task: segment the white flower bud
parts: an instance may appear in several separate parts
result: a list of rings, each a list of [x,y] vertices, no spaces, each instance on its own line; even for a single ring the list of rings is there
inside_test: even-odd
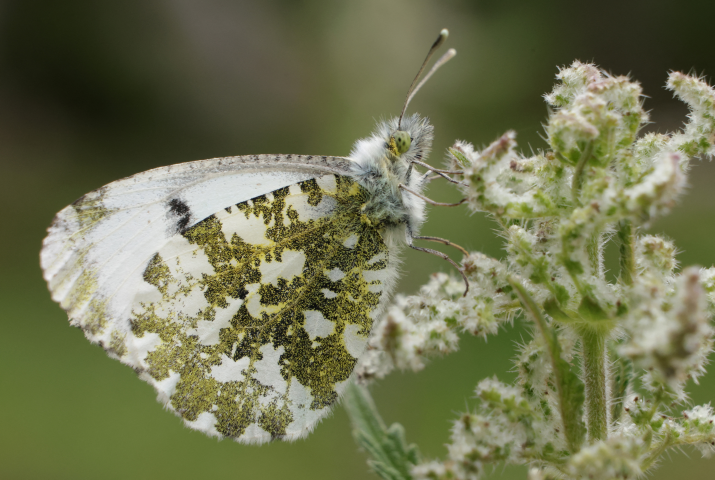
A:
[[[626,437],[613,437],[605,441],[601,441],[584,448],[573,456],[569,461],[567,468],[571,478],[576,479],[602,480],[623,479],[633,479],[639,477],[642,473],[640,466],[640,457],[645,449],[643,443],[639,439]]]

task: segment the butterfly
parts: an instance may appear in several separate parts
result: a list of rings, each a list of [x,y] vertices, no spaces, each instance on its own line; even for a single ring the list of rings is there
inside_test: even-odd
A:
[[[85,195],[58,213],[48,230],[41,253],[41,265],[53,299],[68,313],[71,325],[82,328],[87,338],[136,372],[156,389],[159,401],[183,419],[186,425],[212,436],[229,437],[243,443],[262,443],[276,439],[293,440],[306,436],[340,398],[396,283],[399,249],[405,244],[450,259],[440,252],[412,245],[414,239],[434,239],[415,235],[423,221],[426,197],[421,193],[429,175],[416,173],[417,164],[449,179],[446,171],[434,169],[423,162],[432,147],[433,127],[425,117],[403,115],[410,99],[436,69],[456,53],[450,49],[415,88],[431,55],[448,35],[443,29],[412,84],[400,117],[379,124],[371,137],[356,141],[349,157],[290,155],[255,155],[218,158],[161,167],[118,180]]]

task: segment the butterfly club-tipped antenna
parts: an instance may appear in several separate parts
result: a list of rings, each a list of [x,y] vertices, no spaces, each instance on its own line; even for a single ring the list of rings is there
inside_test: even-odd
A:
[[[412,139],[407,132],[403,131],[401,124],[408,106],[415,95],[437,70],[456,55],[456,49],[449,49],[443,56],[438,59],[426,75],[419,81],[421,76],[430,60],[436,51],[444,42],[447,38],[449,34],[448,29],[442,29],[438,37],[432,45],[416,76],[413,80],[408,90],[405,100],[398,122],[398,128],[392,137],[395,143],[394,147],[397,153],[404,153],[409,149]],[[464,174],[460,171],[452,171],[437,169],[423,162],[413,159],[410,163],[420,165],[435,173],[440,177],[446,179],[452,183],[459,184],[461,183],[448,176],[448,174]],[[427,179],[427,175],[425,175],[425,180]]]
[[[438,37],[433,44],[430,49],[418,72],[408,90],[404,104],[398,122],[398,130],[402,131],[401,123],[407,108],[410,102],[414,96],[434,73],[439,68],[456,55],[456,49],[449,49],[434,65],[421,82],[417,83],[421,76],[429,61],[435,52],[444,42],[447,38],[449,34],[448,29],[442,29]]]
[[[434,53],[444,42],[448,36],[448,29],[443,29],[433,44],[408,90],[404,104],[398,122],[398,131],[393,134],[393,138],[396,143],[397,151],[403,153],[408,150],[412,139],[407,132],[402,131],[401,123],[407,108],[413,97],[439,68],[456,55],[456,49],[450,49],[441,57],[435,63],[426,75],[419,81],[422,74]],[[432,241],[456,248],[466,256],[468,252],[462,247],[450,241],[438,237],[424,236],[414,236],[408,228],[408,245],[413,249],[437,256],[447,261],[455,267],[461,274],[465,284],[465,297],[469,289],[469,283],[463,268],[459,267],[450,257],[443,253],[432,249],[414,246],[412,240],[421,240]],[[399,188],[422,199],[428,203],[439,206],[456,206],[466,202],[466,198],[455,204],[449,204],[436,202],[400,183]],[[461,183],[450,178],[446,174],[460,174],[464,173],[436,169],[425,163],[414,160],[412,162],[420,165],[454,183]]]
[[[448,36],[448,29],[443,29],[431,47],[417,74],[409,87],[406,97],[398,122],[398,127],[391,137],[391,151],[396,155],[400,155],[408,151],[411,145],[412,139],[407,131],[402,130],[402,121],[407,108],[411,100],[417,92],[434,73],[439,68],[456,55],[456,50],[451,49],[442,56],[433,66],[425,77],[418,83],[421,76],[429,61],[435,52],[444,42]]]

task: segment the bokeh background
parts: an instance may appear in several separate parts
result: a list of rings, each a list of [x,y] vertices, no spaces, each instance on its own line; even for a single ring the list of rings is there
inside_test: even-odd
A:
[[[352,441],[348,419],[341,406],[306,441],[255,447],[213,440],[188,429],[156,403],[150,387],[67,324],[66,315],[50,300],[37,261],[43,233],[56,212],[83,194],[116,179],[162,165],[212,157],[257,153],[348,154],[354,140],[370,133],[376,119],[398,114],[407,88],[429,45],[443,26],[452,32],[447,44],[460,52],[416,98],[411,109],[430,116],[437,130],[432,164],[440,165],[445,150],[457,137],[483,146],[508,129],[515,129],[524,152],[544,147],[541,125],[548,111],[541,96],[550,90],[558,67],[579,60],[593,61],[612,74],[629,74],[642,82],[654,123],[647,128],[664,132],[679,127],[687,111],[663,89],[669,69],[715,75],[715,50],[712,35],[715,1],[603,0],[596,2],[505,0],[382,0],[348,1],[125,0],[121,2],[4,0],[0,5],[0,289],[0,479],[247,478],[275,479],[370,478],[363,455]],[[434,361],[421,373],[396,373],[373,386],[374,396],[386,422],[401,422],[427,458],[445,455],[451,419],[473,403],[473,389],[479,379],[496,373],[507,381],[515,343],[526,331],[519,322],[486,342],[464,337],[460,352]],[[682,264],[715,264],[715,170],[710,163],[698,163],[692,171],[690,192],[672,214],[651,227],[677,241]],[[433,210],[423,232],[446,237],[472,249],[501,257],[500,244],[488,220],[457,208]],[[715,462],[688,451],[671,455],[652,478],[712,479]],[[400,292],[414,292],[435,271],[449,271],[449,265],[427,255],[407,251]],[[692,392],[696,404],[715,398],[715,374],[710,373]],[[525,468],[499,468],[492,477],[525,478]],[[446,200],[458,198],[446,185],[435,185],[429,195]]]

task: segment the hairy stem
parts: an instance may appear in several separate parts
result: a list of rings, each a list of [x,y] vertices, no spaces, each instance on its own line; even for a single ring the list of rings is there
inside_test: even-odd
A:
[[[611,377],[610,398],[610,420],[611,424],[616,424],[621,418],[621,416],[624,412],[624,405],[628,388],[631,383],[633,374],[632,371],[632,363],[628,360],[622,357],[618,356],[616,352],[617,344],[611,343],[609,346],[609,350],[608,354],[611,365],[609,369],[609,376]]]
[[[669,432],[662,441],[646,455],[642,461],[641,467],[644,472],[648,470],[660,457],[665,451],[669,447],[674,443]]]
[[[587,251],[589,258],[590,264],[593,274],[601,278],[603,277],[602,246],[603,248],[602,233],[594,233],[589,237],[587,245]]]
[[[515,290],[525,310],[534,321],[541,336],[547,346],[557,386],[560,413],[564,427],[566,439],[569,449],[573,452],[578,451],[582,442],[583,434],[583,427],[580,419],[582,410],[581,406],[583,401],[582,390],[578,381],[570,370],[568,363],[561,358],[561,347],[554,330],[550,328],[541,310],[528,292],[520,282],[512,277],[508,277],[508,281]]]
[[[585,386],[588,436],[591,443],[606,439],[608,423],[608,393],[606,369],[607,362],[606,355],[606,333],[592,326],[588,326],[582,331],[583,367],[583,377]]]
[[[581,187],[583,174],[585,167],[592,155],[593,146],[590,141],[582,152],[581,156],[574,172],[572,183],[572,197],[575,205],[582,205],[578,200],[579,194]]]
[[[620,242],[620,280],[626,285],[632,285],[636,272],[635,250],[636,236],[636,229],[630,220],[624,220],[620,222],[617,234]]]

